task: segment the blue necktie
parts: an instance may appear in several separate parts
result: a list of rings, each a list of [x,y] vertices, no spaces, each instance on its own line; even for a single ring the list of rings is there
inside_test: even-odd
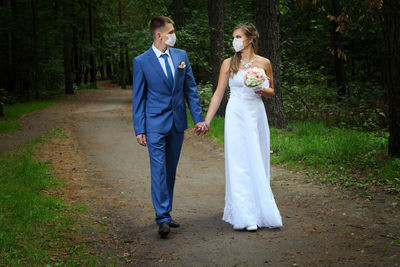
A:
[[[171,88],[173,88],[173,77],[169,62],[168,61],[168,56],[169,55],[165,54],[160,55],[164,58],[165,64],[167,75],[168,80]]]

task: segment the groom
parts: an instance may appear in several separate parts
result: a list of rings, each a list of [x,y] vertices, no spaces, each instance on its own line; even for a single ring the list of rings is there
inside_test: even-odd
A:
[[[167,17],[160,16],[152,18],[149,24],[149,29],[154,41],[150,49],[133,59],[133,103],[132,108],[134,128],[137,140],[140,145],[148,147],[151,173],[151,194],[156,217],[156,222],[159,226],[159,233],[162,238],[166,238],[170,231],[170,227],[179,227],[179,223],[173,220],[171,216],[176,170],[184,137],[184,130],[188,128],[185,103],[185,97],[195,125],[195,130],[198,135],[206,133],[208,128],[204,121],[195,82],[186,51],[172,48],[176,40],[172,19]]]

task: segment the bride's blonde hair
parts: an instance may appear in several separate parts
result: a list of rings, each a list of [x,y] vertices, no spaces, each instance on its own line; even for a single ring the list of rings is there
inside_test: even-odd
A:
[[[243,31],[247,38],[249,38],[253,39],[251,43],[254,53],[257,53],[258,47],[258,42],[259,34],[257,29],[253,24],[249,22],[247,22],[236,25],[232,32],[233,32],[238,29],[240,29]],[[241,58],[241,52],[236,52],[232,58],[230,62],[230,66],[229,70],[231,74],[235,74],[239,71],[239,67]]]

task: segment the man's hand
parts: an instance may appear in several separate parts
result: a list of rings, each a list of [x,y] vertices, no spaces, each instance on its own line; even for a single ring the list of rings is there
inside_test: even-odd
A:
[[[145,146],[147,145],[146,134],[139,134],[136,136],[137,140],[137,141],[140,145]]]
[[[199,136],[201,136],[205,134],[209,131],[209,125],[204,121],[202,122],[200,122],[195,125],[195,133]]]

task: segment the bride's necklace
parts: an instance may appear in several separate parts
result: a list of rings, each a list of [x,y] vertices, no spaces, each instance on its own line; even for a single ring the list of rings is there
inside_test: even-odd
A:
[[[254,58],[249,62],[247,63],[245,62],[241,59],[240,61],[245,68],[247,69],[248,68],[253,64]]]

